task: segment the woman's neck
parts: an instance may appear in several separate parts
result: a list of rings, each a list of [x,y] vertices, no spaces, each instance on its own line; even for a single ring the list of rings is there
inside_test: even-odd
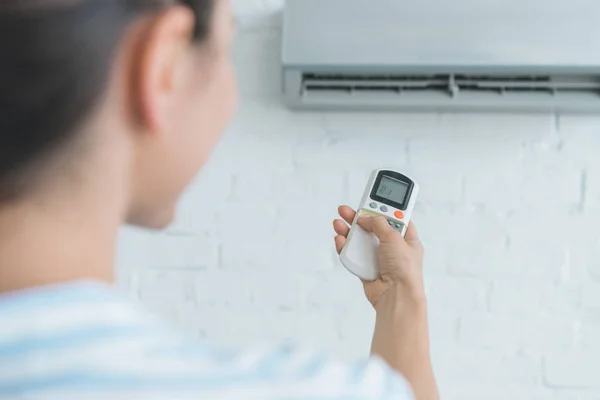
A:
[[[95,280],[112,282],[114,274],[113,269],[116,242],[121,216],[118,206],[92,196],[62,197],[52,198],[39,197],[34,200],[0,206],[0,293],[43,286],[60,284],[80,280]]]

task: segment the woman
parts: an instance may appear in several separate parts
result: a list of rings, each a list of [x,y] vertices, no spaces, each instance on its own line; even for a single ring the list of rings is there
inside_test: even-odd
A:
[[[381,280],[365,284],[365,291],[377,314],[371,361],[348,367],[309,352],[285,348],[238,352],[221,351],[179,336],[119,296],[113,285],[113,262],[118,226],[125,223],[158,230],[170,224],[179,195],[208,158],[235,109],[235,83],[228,51],[234,32],[230,0],[2,0],[0,8],[0,293],[0,398],[122,399],[223,399],[328,398],[335,399],[434,399],[438,396],[429,356],[427,317],[422,279],[422,249],[412,225],[405,240],[380,219],[364,219],[360,224],[380,237]],[[334,222],[336,250],[342,250],[354,210],[340,206],[341,219]]]

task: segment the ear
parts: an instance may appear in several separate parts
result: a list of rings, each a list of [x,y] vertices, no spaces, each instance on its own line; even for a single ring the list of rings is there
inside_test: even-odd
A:
[[[136,67],[132,70],[133,97],[141,124],[148,131],[152,133],[160,133],[166,131],[168,105],[176,88],[177,75],[184,69],[186,52],[192,39],[195,23],[195,16],[189,8],[182,6],[172,6],[152,17],[143,33],[143,37],[138,41],[137,61],[133,62]]]

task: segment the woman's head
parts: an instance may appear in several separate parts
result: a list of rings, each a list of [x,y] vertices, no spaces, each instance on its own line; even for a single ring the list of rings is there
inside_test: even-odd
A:
[[[184,189],[206,161],[232,115],[235,105],[235,83],[229,55],[233,26],[229,0],[3,0],[0,4],[0,205],[23,201],[52,193],[76,196],[78,192],[99,194],[98,201],[115,201],[126,222],[148,227],[163,227],[171,221],[176,202]]]

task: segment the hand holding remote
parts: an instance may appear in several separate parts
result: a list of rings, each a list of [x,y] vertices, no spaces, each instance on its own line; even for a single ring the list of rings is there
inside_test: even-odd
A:
[[[378,265],[380,273],[380,278],[374,281],[363,281],[366,296],[375,308],[380,299],[392,285],[396,285],[402,289],[405,294],[416,300],[423,300],[425,296],[423,280],[423,248],[416,231],[414,224],[410,223],[404,237],[396,230],[392,228],[384,217],[377,217],[366,216],[359,218],[358,224],[366,231],[374,233],[380,241],[378,251]],[[355,211],[347,206],[341,206],[338,211],[342,219],[334,220],[334,229],[337,235],[335,239],[336,248],[339,254],[346,243],[346,238],[349,232],[349,226],[355,218]]]

